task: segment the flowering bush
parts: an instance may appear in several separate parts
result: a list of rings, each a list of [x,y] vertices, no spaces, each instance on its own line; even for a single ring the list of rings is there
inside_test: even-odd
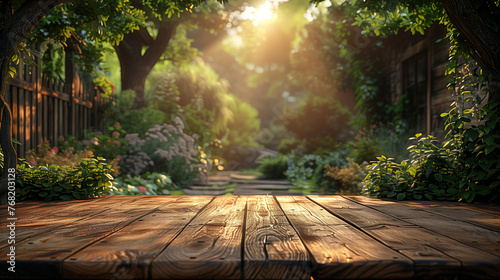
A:
[[[354,160],[348,157],[348,165],[339,167],[326,164],[324,167],[326,171],[326,175],[332,179],[331,181],[326,181],[325,184],[328,184],[329,189],[333,189],[342,193],[346,192],[352,194],[358,194],[361,192],[363,185],[363,181],[366,175],[365,169],[361,166],[354,162]]]
[[[183,132],[184,126],[180,118],[174,119],[175,125],[166,124],[160,125],[156,125],[152,128],[148,129],[143,139],[137,134],[128,134],[125,138],[130,149],[128,153],[121,158],[120,164],[123,171],[129,174],[136,175],[143,174],[147,172],[163,172],[168,174],[174,183],[183,186],[190,185],[200,173],[200,171],[206,170],[199,158],[199,151],[195,146],[195,142],[193,138]]]
[[[56,147],[51,147],[49,143],[43,142],[42,144],[38,145],[37,150],[31,150],[27,151],[25,159],[30,165],[34,166],[53,165],[53,164],[57,165],[68,166],[73,167],[78,165],[85,158],[90,158],[94,156],[93,152],[85,148],[78,150],[73,147],[68,147],[64,149]]]
[[[128,175],[117,178],[113,181],[113,186],[111,187],[110,194],[133,195],[175,195],[184,194],[184,192],[175,186],[174,186],[172,181],[168,175],[160,173],[148,173],[138,176],[132,176]]]
[[[68,150],[72,149],[76,150],[91,151],[95,156],[104,158],[108,160],[110,165],[112,165],[114,171],[113,176],[118,176],[120,169],[118,163],[120,159],[120,155],[124,154],[128,151],[129,147],[125,145],[126,141],[122,136],[126,133],[119,122],[116,123],[106,128],[104,132],[98,131],[89,133],[85,140],[77,140],[74,136],[59,137],[59,148],[63,150]]]

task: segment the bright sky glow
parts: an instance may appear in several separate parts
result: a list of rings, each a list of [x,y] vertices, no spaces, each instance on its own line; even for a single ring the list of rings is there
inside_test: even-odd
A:
[[[329,7],[333,4],[329,1],[331,0],[326,0],[322,2],[317,6],[316,4],[311,4],[304,15],[305,18],[310,22],[314,20],[321,12],[325,12],[327,10],[325,9]]]
[[[250,6],[246,6],[238,17],[239,19],[244,20],[250,20],[256,26],[263,22],[271,19],[277,17],[277,14],[272,11],[277,9],[280,2],[284,1],[266,1],[263,5],[257,8]]]

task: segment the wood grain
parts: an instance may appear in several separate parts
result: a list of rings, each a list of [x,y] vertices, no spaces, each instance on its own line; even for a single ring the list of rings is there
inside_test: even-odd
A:
[[[312,269],[308,253],[297,234],[272,196],[253,196],[248,198],[247,205],[244,250],[244,279],[311,279],[311,269]]]
[[[261,196],[219,196],[111,196],[93,200],[48,203],[38,202],[24,202],[16,205],[16,265],[16,274],[8,272],[7,254],[11,251],[6,241],[10,231],[4,223],[0,231],[0,279],[311,279],[471,279],[500,279],[499,235],[497,215],[491,211],[482,211],[481,207],[445,202],[398,202],[350,196],[289,196],[283,197]],[[3,223],[8,218],[4,206],[0,215]]]
[[[241,262],[242,254],[243,225],[246,205],[246,197],[224,196],[219,196],[203,209],[181,233],[152,263],[152,279],[242,279],[242,266]]]
[[[123,228],[137,219],[153,211],[157,207],[161,206],[164,202],[153,197],[142,196],[132,199],[126,203],[115,205],[111,209],[101,212],[86,219],[74,220],[74,218],[70,219],[70,223],[51,228],[47,233],[31,236],[20,242],[16,242],[16,266],[19,272],[15,276],[19,278],[53,279],[61,276],[61,264],[64,259],[104,237]],[[7,267],[6,259],[9,247],[0,249],[0,271],[6,271]],[[101,206],[104,207],[106,204],[102,202]],[[101,203],[96,203],[96,207]],[[71,215],[70,211],[67,215]]]
[[[162,205],[150,213],[133,222],[124,228],[102,239],[65,259],[63,265],[63,275],[65,279],[149,279],[150,263],[182,230],[200,210],[214,198],[206,196],[195,197],[191,196],[176,197],[166,196],[157,198],[162,201]]]
[[[373,242],[371,237],[331,214],[323,208],[305,197],[276,197],[286,216],[299,234],[315,261],[316,271],[313,275],[314,279],[413,279],[413,262],[405,256],[377,242]]]
[[[421,209],[428,212],[445,216],[449,218],[455,219],[459,218],[460,220],[496,231],[500,231],[500,211],[495,213],[488,211],[483,211],[479,210],[473,206],[469,206],[464,203],[454,202],[447,202],[443,203],[432,201],[403,201],[402,204]],[[490,210],[493,207],[489,207]]]
[[[498,271],[496,266],[486,261],[496,257],[491,254],[440,235],[389,215],[339,196],[308,196],[314,201],[322,206],[335,215],[358,227],[380,242],[404,254],[415,262],[415,278],[420,279],[496,279]]]
[[[36,202],[36,204],[29,204],[24,207],[20,207],[16,206],[16,218],[18,218],[16,225],[16,242],[20,242],[28,238],[33,237],[51,232],[56,227],[63,225],[71,224],[79,220],[89,219],[94,215],[98,214],[125,203],[129,203],[139,197],[131,198],[116,196],[109,199],[105,198],[75,201],[69,201],[46,203]],[[0,247],[2,248],[10,246],[6,242],[8,235],[0,234]],[[6,218],[2,218],[2,230],[6,229],[3,224]]]
[[[461,220],[461,212],[457,212],[456,216],[448,217],[428,212],[421,208],[413,207],[408,204],[399,203],[394,201],[380,200],[357,196],[347,198],[383,212],[402,220],[427,229],[437,234],[443,235],[468,245],[490,253],[500,258],[500,232],[466,222]]]

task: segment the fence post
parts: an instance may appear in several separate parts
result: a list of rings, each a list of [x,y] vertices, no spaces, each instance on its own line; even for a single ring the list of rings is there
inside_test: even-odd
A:
[[[33,101],[35,105],[36,103],[35,110],[35,115],[34,120],[35,122],[36,132],[33,134],[36,135],[34,143],[35,150],[42,142],[42,116],[43,118],[42,111],[42,73],[41,56],[36,56],[36,73],[35,77],[36,77],[35,83],[34,94],[35,100]]]
[[[73,51],[72,46],[68,44],[65,48],[65,82],[64,91],[69,95],[68,110],[68,131],[70,135],[75,135],[76,131],[75,130],[75,121],[73,113],[74,113],[74,93],[76,89],[74,86],[75,70],[73,63]]]

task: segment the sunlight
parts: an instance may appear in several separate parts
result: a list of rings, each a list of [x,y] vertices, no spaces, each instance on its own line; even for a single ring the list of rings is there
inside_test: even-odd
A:
[[[260,23],[271,19],[277,16],[272,10],[276,9],[279,3],[275,1],[271,2],[270,1],[266,1],[261,7],[257,8],[249,6],[246,7],[239,17],[242,19],[246,20],[250,20],[255,26],[259,25]]]
[[[259,23],[263,21],[268,20],[272,18],[274,13],[271,10],[270,4],[271,3],[267,2],[265,4],[255,11],[254,15],[254,19],[253,22],[258,24]]]

